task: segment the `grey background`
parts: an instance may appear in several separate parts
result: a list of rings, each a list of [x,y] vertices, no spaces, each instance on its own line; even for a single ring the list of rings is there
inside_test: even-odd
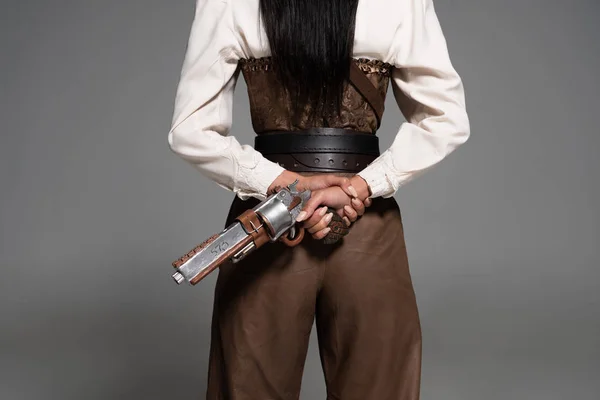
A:
[[[195,287],[177,287],[171,280],[170,261],[222,227],[233,194],[217,187],[169,151],[166,140],[176,88],[195,2],[155,0],[39,1],[3,0],[0,16],[2,134],[0,138],[1,219],[0,292],[0,399],[181,399],[204,398],[214,275]],[[472,128],[471,140],[428,173],[401,189],[396,197],[403,211],[408,250],[424,330],[423,399],[466,399],[600,399],[599,242],[598,182],[600,133],[598,127],[599,5],[595,0],[552,1],[435,0],[455,67],[464,79]],[[314,330],[303,382],[302,399],[325,398]],[[244,78],[236,89],[234,134],[244,143],[253,143]],[[380,134],[385,149],[403,119],[391,95]]]

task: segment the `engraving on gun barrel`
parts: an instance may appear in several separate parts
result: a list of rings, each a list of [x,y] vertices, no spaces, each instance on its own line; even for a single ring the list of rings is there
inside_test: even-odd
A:
[[[180,284],[187,280],[190,284],[194,285],[224,262],[229,259],[234,263],[238,262],[249,254],[269,241],[283,240],[289,246],[298,244],[302,239],[304,233],[302,227],[297,231],[295,224],[295,219],[305,203],[310,197],[310,189],[298,193],[297,188],[298,179],[284,189],[270,196],[252,209],[246,211],[236,218],[236,221],[221,232],[212,236],[172,263],[176,271],[172,276],[176,283]],[[291,236],[283,236],[290,232]]]
[[[193,249],[189,252],[172,263],[173,267],[177,268],[177,272],[173,273],[173,279],[179,284],[186,280],[193,284],[197,283],[200,280],[228,258],[242,259],[248,252],[248,246],[253,245],[252,236],[248,235],[240,223],[235,222],[220,233],[212,236],[204,242]]]

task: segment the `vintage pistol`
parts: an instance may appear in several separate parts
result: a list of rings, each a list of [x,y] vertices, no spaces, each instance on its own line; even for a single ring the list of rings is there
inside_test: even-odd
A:
[[[259,248],[268,242],[282,241],[289,246],[294,246],[300,243],[304,235],[304,228],[296,225],[296,218],[310,197],[312,191],[308,190],[298,192],[296,188],[297,180],[276,193],[271,195],[252,209],[247,210],[237,217],[234,222],[222,231],[212,236],[189,252],[172,263],[176,271],[172,276],[176,283],[180,284],[186,281],[193,285],[197,283],[222,264],[229,260],[236,263],[253,251]]]

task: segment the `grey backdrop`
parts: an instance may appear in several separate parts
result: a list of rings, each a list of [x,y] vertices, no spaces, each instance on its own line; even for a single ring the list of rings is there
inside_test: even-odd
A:
[[[195,2],[158,0],[38,1],[3,0],[0,17],[1,71],[1,159],[0,399],[200,399],[204,395],[214,274],[195,287],[174,285],[170,261],[221,228],[233,194],[217,187],[169,151],[166,136]],[[428,173],[401,189],[396,197],[403,211],[408,250],[424,331],[423,399],[465,400],[600,399],[599,194],[598,72],[600,65],[599,29],[600,5],[596,0],[550,1],[436,0],[436,8],[447,38],[453,62],[464,79],[472,128],[471,140]],[[325,398],[314,330],[303,381],[302,400]],[[253,141],[245,83],[241,77],[236,93],[233,134],[246,144]],[[386,149],[403,119],[391,95],[379,135]]]

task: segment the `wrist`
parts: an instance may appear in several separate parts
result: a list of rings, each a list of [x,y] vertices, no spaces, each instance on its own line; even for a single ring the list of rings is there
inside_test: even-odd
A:
[[[304,176],[292,171],[285,170],[272,182],[267,191],[267,196],[277,192],[282,188],[292,183],[296,180],[299,180],[297,187],[301,192],[304,181]]]
[[[358,194],[358,198],[363,201],[367,198],[373,194],[368,184],[365,179],[358,175],[355,175],[350,178],[351,184],[356,190]]]

